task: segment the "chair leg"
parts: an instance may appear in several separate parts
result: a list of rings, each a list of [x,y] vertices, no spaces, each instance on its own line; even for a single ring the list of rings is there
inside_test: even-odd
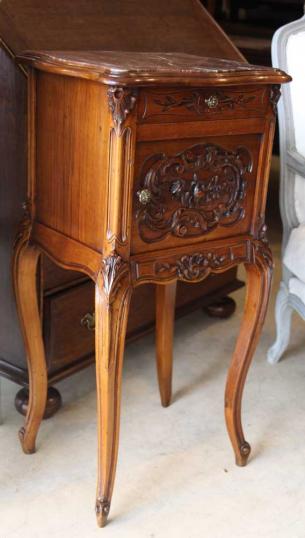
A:
[[[0,425],[4,424],[3,423],[3,419],[2,406],[2,381],[0,376]]]
[[[96,511],[98,525],[103,528],[107,523],[115,477],[118,449],[120,417],[121,385],[124,347],[127,324],[127,319],[132,290],[129,279],[129,274],[124,273],[121,278],[119,273],[121,269],[117,267],[118,275],[114,274],[117,269],[112,269],[113,276],[99,274],[96,284],[95,306],[96,332],[96,367],[97,389],[98,423],[98,475]],[[115,257],[111,256],[114,260],[111,264],[115,264]]]
[[[227,427],[236,458],[236,464],[240,466],[246,465],[251,450],[250,445],[245,441],[241,419],[241,403],[244,386],[247,374],[262,328],[267,308],[270,291],[272,268],[271,260],[262,256],[258,257],[255,264],[246,264],[247,276],[247,288],[244,314],[237,342],[228,373],[225,397],[225,414]]]
[[[291,326],[292,308],[289,303],[289,292],[284,282],[281,282],[277,296],[275,309],[276,331],[276,339],[273,345],[269,349],[267,355],[267,359],[270,364],[274,364],[278,362],[287,348],[289,343]]]
[[[175,313],[176,291],[177,281],[166,285],[156,285],[156,357],[158,380],[162,406],[166,407],[170,405],[172,390],[173,345],[173,340]]]
[[[18,250],[18,255],[15,261],[15,290],[18,310],[26,348],[29,376],[29,401],[27,413],[25,421],[25,426],[20,429],[19,434],[20,441],[24,452],[30,454],[35,452],[35,442],[39,427],[44,414],[46,404],[48,383],[47,371],[42,334],[41,322],[39,313],[37,287],[37,270],[40,253],[37,248],[26,243]]]

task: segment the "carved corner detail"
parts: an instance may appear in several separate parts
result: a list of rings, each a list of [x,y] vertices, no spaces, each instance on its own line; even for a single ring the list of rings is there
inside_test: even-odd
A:
[[[30,235],[32,226],[32,201],[28,198],[22,205],[23,212],[23,216],[20,222],[18,227],[18,231],[15,238],[14,245],[14,249],[20,244],[25,242],[29,240]]]
[[[102,264],[101,271],[103,278],[103,286],[104,292],[110,303],[114,299],[119,287],[118,283],[122,278],[123,276],[128,274],[129,270],[129,264],[125,261],[118,255],[116,253],[112,253],[104,259],[103,258]]]
[[[113,120],[115,130],[117,135],[121,137],[123,130],[123,125],[128,115],[134,107],[136,102],[137,93],[135,89],[131,89],[118,87],[112,87],[108,89],[108,100],[109,108],[111,112]]]
[[[279,85],[273,85],[270,90],[270,100],[273,110],[276,115],[277,111],[277,105],[279,100],[281,96],[281,92],[280,87]]]
[[[255,242],[255,257],[261,257],[268,266],[270,270],[273,270],[274,266],[273,258],[269,243],[267,236],[267,226],[264,221],[264,217],[261,215],[259,218],[259,230],[257,235],[257,239]]]

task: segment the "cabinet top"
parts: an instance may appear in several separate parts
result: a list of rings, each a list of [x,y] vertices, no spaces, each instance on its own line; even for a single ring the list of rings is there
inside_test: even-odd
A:
[[[75,51],[43,51],[39,52],[29,51],[18,57],[19,61],[30,65],[40,70],[94,80],[111,85],[131,85],[136,86],[181,84],[186,85],[222,85],[276,83],[280,84],[290,81],[290,77],[281,70],[263,66],[255,66],[243,62],[205,57],[181,53],[158,53],[136,52],[102,51],[89,51],[85,52]]]

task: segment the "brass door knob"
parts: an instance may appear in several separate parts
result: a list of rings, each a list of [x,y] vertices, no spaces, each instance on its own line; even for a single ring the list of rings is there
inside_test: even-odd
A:
[[[151,201],[152,197],[152,196],[151,192],[147,189],[144,189],[139,191],[138,190],[137,194],[139,201],[142,205],[146,205]]]
[[[215,95],[211,95],[209,98],[205,99],[205,102],[208,108],[212,109],[217,107],[219,103],[219,100],[217,96]]]

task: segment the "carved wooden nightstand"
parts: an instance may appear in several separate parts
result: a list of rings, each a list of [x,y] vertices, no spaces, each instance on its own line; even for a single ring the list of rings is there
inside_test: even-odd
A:
[[[198,282],[213,272],[220,272],[244,262],[248,275],[248,287],[244,317],[228,376],[225,402],[226,422],[238,465],[246,465],[251,446],[245,441],[241,424],[241,398],[246,375],[261,329],[267,306],[272,268],[272,259],[265,234],[264,211],[277,101],[280,95],[279,84],[290,79],[282,71],[235,62],[178,54],[89,52],[85,53],[28,53],[20,58],[30,66],[30,167],[29,218],[20,237],[15,259],[16,294],[27,349],[30,375],[30,401],[25,427],[19,432],[24,452],[34,452],[36,435],[42,418],[46,399],[47,377],[36,290],[36,271],[41,251],[62,267],[83,272],[94,280],[96,287],[96,360],[98,403],[99,466],[96,510],[99,526],[105,525],[109,512],[115,474],[118,446],[121,375],[128,308],[133,288],[143,283],[157,283],[157,361],[162,405],[170,404],[171,388],[173,319],[176,281]]]

